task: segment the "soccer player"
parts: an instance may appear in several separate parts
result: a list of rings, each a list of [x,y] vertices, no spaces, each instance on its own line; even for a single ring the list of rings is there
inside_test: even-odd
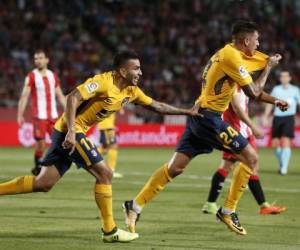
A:
[[[116,118],[115,114],[112,114],[112,115],[102,121],[98,123],[98,127],[100,134],[100,142],[101,146],[97,148],[102,155],[106,154],[107,156],[107,165],[112,169],[114,178],[122,178],[123,176],[122,174],[115,171],[118,155],[118,148],[116,135],[115,124],[115,118]]]
[[[102,238],[104,242],[127,242],[138,238],[138,234],[125,231],[117,228],[113,217],[112,208],[112,171],[104,162],[96,147],[86,136],[87,130],[92,126],[113,114],[128,103],[135,103],[162,114],[172,114],[191,115],[198,116],[199,114],[191,109],[183,109],[174,107],[154,100],[143,93],[141,89],[137,86],[142,73],[139,59],[135,52],[124,51],[117,54],[114,59],[114,70],[97,75],[89,79],[77,87],[67,96],[65,113],[61,116],[55,124],[52,136],[52,144],[42,162],[42,169],[40,173],[37,177],[31,176],[26,176],[18,177],[10,181],[0,184],[0,195],[19,194],[37,192],[47,192],[57,183],[70,168],[72,162],[76,163],[78,167],[84,169],[94,176],[96,181],[94,189],[95,195],[95,199],[99,209],[102,223]]]
[[[252,122],[248,115],[248,105],[249,99],[239,88],[234,95],[228,109],[223,113],[223,120],[229,123],[243,135],[253,147],[255,150],[256,148],[255,138],[263,138],[265,133]],[[223,187],[226,177],[233,169],[237,160],[234,154],[226,152],[223,152],[223,159],[220,167],[213,176],[208,198],[202,209],[203,213],[216,214],[218,209],[216,201]],[[254,169],[253,173],[250,177],[248,184],[249,188],[260,208],[260,214],[278,214],[286,210],[286,208],[272,205],[267,202],[261,185],[259,176],[256,169]]]
[[[205,68],[202,77],[202,90],[200,95],[195,104],[194,109],[198,111],[202,116],[198,117],[188,117],[185,130],[177,146],[176,151],[170,161],[157,170],[153,174],[145,185],[134,199],[123,203],[126,223],[129,231],[134,232],[136,223],[142,210],[146,203],[153,199],[169,182],[182,173],[192,159],[198,154],[209,153],[215,148],[224,151],[236,153],[238,159],[243,163],[231,184],[230,192],[223,207],[219,209],[217,216],[223,222],[232,230],[240,234],[246,234],[245,229],[241,225],[235,212],[236,206],[247,185],[250,176],[257,167],[257,154],[255,150],[242,135],[227,123],[222,120],[221,115],[227,109],[237,85],[240,86],[246,95],[257,100],[274,104],[282,109],[286,109],[287,103],[270,96],[263,91],[267,78],[272,68],[278,64],[281,57],[280,55],[271,56],[262,72],[254,82],[244,65],[243,55],[248,56],[255,56],[255,50],[259,44],[258,37],[259,36],[257,27],[253,22],[243,21],[239,21],[233,25],[232,33],[233,39],[233,43],[227,45],[215,53],[211,58]]]
[[[300,91],[298,87],[291,84],[291,76],[289,70],[282,70],[280,73],[280,80],[281,84],[274,87],[271,93],[275,98],[279,98],[288,101],[289,107],[287,111],[283,113],[281,110],[275,107],[274,112],[274,118],[272,124],[272,145],[275,149],[275,154],[277,158],[278,162],[279,170],[279,174],[286,175],[288,171],[288,166],[292,151],[291,150],[291,140],[294,136],[295,124],[295,116],[297,108],[297,104],[300,105]],[[267,125],[268,123],[268,119],[272,112],[272,105],[267,105],[265,110],[264,117],[264,124]]]
[[[20,127],[24,121],[24,112],[30,96],[32,97],[31,108],[33,120],[34,132],[34,137],[36,141],[34,157],[34,168],[31,170],[33,175],[39,175],[41,165],[40,165],[42,156],[45,149],[45,139],[46,133],[51,134],[54,123],[58,116],[56,100],[55,96],[63,107],[65,107],[65,97],[62,92],[57,74],[50,70],[48,68],[49,59],[44,50],[37,50],[34,54],[34,63],[36,68],[33,71],[29,72],[25,79],[24,87],[18,104],[18,109],[17,120]]]

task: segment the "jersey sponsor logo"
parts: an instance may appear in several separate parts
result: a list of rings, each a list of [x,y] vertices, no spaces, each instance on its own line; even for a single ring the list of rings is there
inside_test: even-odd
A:
[[[98,83],[96,82],[92,82],[86,85],[85,86],[85,87],[89,94],[90,92],[90,94],[94,92],[98,89]]]
[[[239,72],[241,76],[243,79],[248,77],[249,75],[248,71],[246,70],[244,66],[240,66],[239,68]]]

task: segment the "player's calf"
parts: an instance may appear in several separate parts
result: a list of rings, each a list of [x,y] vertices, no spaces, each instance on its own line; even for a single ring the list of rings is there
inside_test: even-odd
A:
[[[33,192],[49,192],[52,188],[58,181],[61,177],[58,171],[55,166],[50,166],[48,167],[43,167],[39,175],[35,177],[34,176],[33,187]]]

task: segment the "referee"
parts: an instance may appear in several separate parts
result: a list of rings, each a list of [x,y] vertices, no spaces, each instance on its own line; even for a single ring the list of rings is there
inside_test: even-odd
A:
[[[282,70],[280,73],[280,85],[275,86],[272,91],[271,95],[277,98],[284,100],[288,102],[289,106],[288,111],[282,112],[279,108],[275,107],[274,112],[274,118],[272,124],[272,145],[275,150],[275,154],[279,164],[279,174],[283,175],[287,174],[289,162],[291,155],[291,140],[294,136],[295,120],[295,116],[297,109],[297,104],[300,104],[300,89],[296,86],[291,84],[291,76],[289,70]],[[268,117],[271,115],[273,106],[268,104],[266,107],[264,115],[264,124],[268,124]]]

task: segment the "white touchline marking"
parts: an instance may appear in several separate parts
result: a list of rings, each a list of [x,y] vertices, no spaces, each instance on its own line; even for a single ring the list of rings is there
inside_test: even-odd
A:
[[[147,182],[137,181],[130,181],[126,180],[126,176],[145,176],[150,177],[152,174],[152,172],[141,172],[132,171],[124,173],[124,178],[120,179],[115,179],[119,182],[143,187],[142,186]],[[186,183],[180,183],[172,182],[169,186],[169,188],[193,188],[210,189],[210,183],[201,184],[193,183],[190,184]],[[90,178],[86,179],[87,178],[81,178],[75,179],[69,176],[83,174],[82,170],[78,171],[74,165],[73,165],[71,170],[65,175],[70,177],[66,178],[63,178],[62,181],[69,182],[75,182],[77,183],[88,182]],[[12,178],[12,176],[8,176],[7,173],[11,172],[16,173],[25,173],[29,168],[25,166],[24,167],[16,166],[8,166],[11,167],[6,169],[6,175],[0,175],[0,179],[7,179]],[[300,193],[300,189],[294,188],[289,188],[267,187],[263,186],[263,190],[271,192],[294,193]],[[199,180],[207,182],[211,180],[211,176],[206,176],[192,175],[184,174],[177,178],[182,180],[187,179]],[[226,182],[230,183],[231,179],[227,177]],[[223,188],[227,189],[230,187],[227,185]],[[93,180],[91,178],[91,183]]]
[[[31,160],[33,161],[33,154],[35,153],[25,155],[21,155],[13,156],[8,152],[7,151],[5,155],[3,151],[3,154],[0,154],[0,160],[4,160],[8,161],[15,160],[13,161],[17,160],[15,161]]]
[[[211,186],[208,184],[191,184],[179,183],[175,183],[173,182],[167,187],[171,189],[174,188],[184,188],[182,187],[195,188],[207,189]],[[290,193],[300,193],[300,189],[293,189],[283,188],[279,188],[263,187],[264,190],[271,192],[275,192]],[[142,187],[145,183],[146,182],[134,181],[135,182],[129,181],[122,181],[122,183],[124,183],[141,186]],[[224,189],[229,189],[229,185],[227,188],[225,185]]]

